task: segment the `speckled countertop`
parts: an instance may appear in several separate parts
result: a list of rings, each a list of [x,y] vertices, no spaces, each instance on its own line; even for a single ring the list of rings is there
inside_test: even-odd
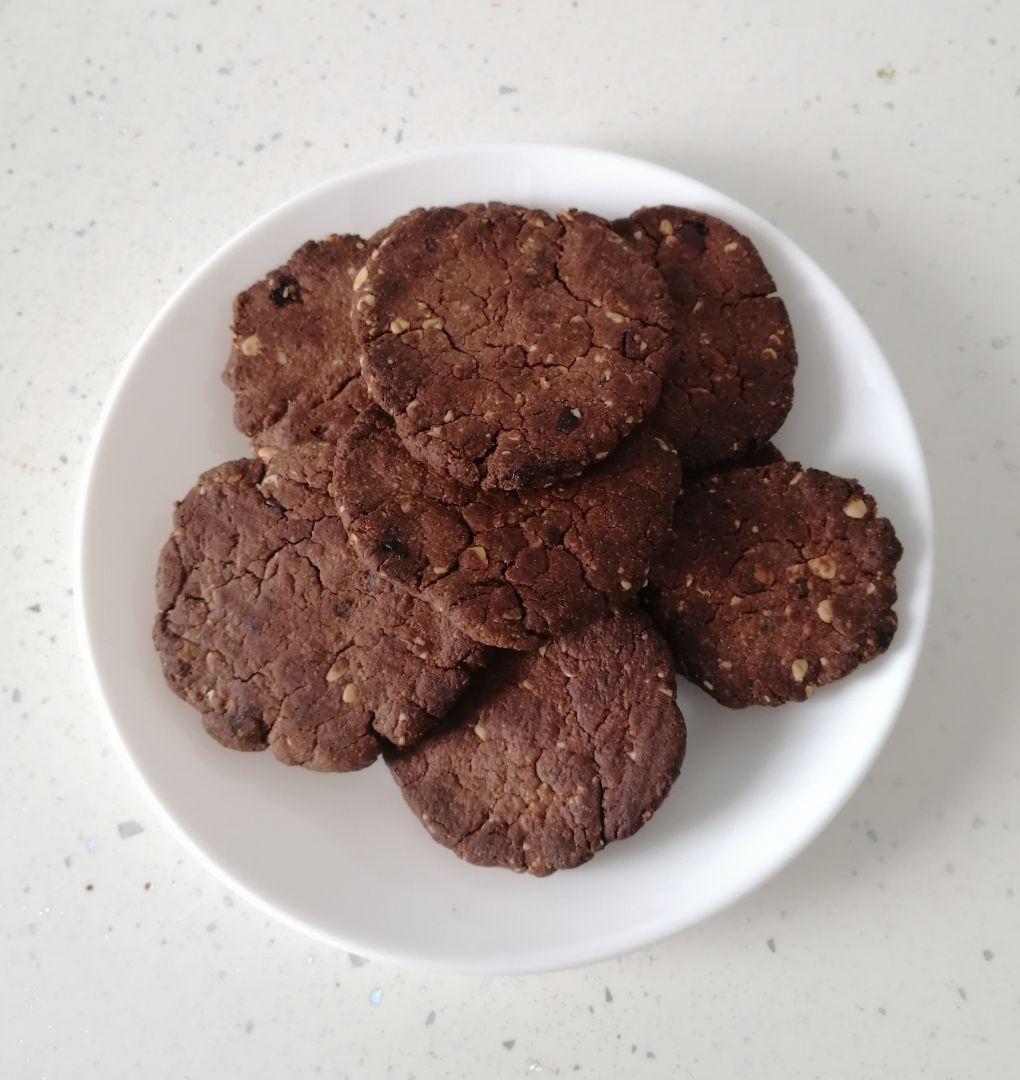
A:
[[[1020,1044],[1020,669],[1016,623],[1020,517],[1018,238],[1020,234],[1020,8],[1010,3],[749,3],[463,0],[426,3],[35,2],[0,4],[0,292],[5,320],[0,347],[0,575],[0,725],[0,1077],[488,1077],[493,1076],[1016,1077]],[[82,672],[72,615],[71,526],[85,448],[121,360],[184,274],[258,214],[331,173],[407,149],[492,138],[567,141],[623,150],[674,166],[738,197],[780,225],[834,275],[881,339],[909,398],[926,447],[937,505],[939,567],[932,623],[917,682],[890,742],[867,781],[820,839],[776,879],[731,910],[655,948],[584,970],[533,978],[474,979],[403,972],[315,945],[231,896],[168,836],[108,742]]]

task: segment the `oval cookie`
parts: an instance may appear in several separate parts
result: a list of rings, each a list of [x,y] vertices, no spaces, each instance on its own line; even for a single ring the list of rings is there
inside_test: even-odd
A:
[[[243,750],[270,748],[282,761],[321,770],[343,771],[365,767],[378,756],[382,739],[400,746],[421,737],[444,715],[485,660],[486,650],[452,627],[430,607],[363,568],[351,549],[326,488],[332,455],[313,445],[275,455],[269,466],[251,459],[227,463],[207,472],[175,509],[173,533],[161,553],[157,575],[158,614],[152,634],[168,683],[176,693],[200,711],[207,731],[225,746]]]
[[[659,273],[599,217],[573,210],[553,218],[544,212],[494,203],[413,211],[390,227],[356,277],[354,328],[363,350],[362,366],[372,396],[393,418],[400,438],[414,457],[468,486],[502,489],[537,488],[576,474],[607,455],[655,406],[672,344],[674,311]]]
[[[741,457],[766,443],[782,425],[792,405],[797,358],[790,318],[752,241],[718,218],[673,206],[645,207],[614,227],[657,266],[678,309],[678,349],[664,373],[662,396],[654,419],[675,443],[687,468],[700,469]]]
[[[674,526],[675,540],[654,565],[647,594],[649,606],[673,650],[678,671],[726,706],[771,705],[808,698],[815,688],[837,680],[888,648],[897,627],[895,568],[903,551],[888,520],[877,516],[874,499],[856,482],[789,462],[759,468],[735,469],[708,477],[689,489],[678,503]]]
[[[441,730],[412,749],[388,756],[389,766],[407,802],[435,839],[469,862],[544,875],[586,862],[608,843],[630,836],[649,820],[667,794],[679,772],[685,750],[685,725],[675,700],[675,681],[668,648],[643,614],[611,615],[534,653],[500,653],[483,682],[469,692]]]

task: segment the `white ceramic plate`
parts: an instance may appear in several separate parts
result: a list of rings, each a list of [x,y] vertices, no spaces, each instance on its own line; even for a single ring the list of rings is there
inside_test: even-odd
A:
[[[861,781],[894,722],[915,668],[927,613],[932,569],[932,520],[925,467],[908,410],[878,345],[836,286],[799,248],[751,211],[698,182],[656,165],[595,150],[541,145],[492,145],[435,151],[346,173],[287,203],[242,232],[191,277],[160,313],[126,364],[107,403],[89,461],[79,519],[78,570],[82,636],[104,707],[136,773],[189,847],[229,885],[274,915],[320,939],[381,960],[471,972],[527,972],[586,963],[647,944],[714,913],[763,882],[816,836]],[[219,379],[228,352],[232,297],[306,241],[333,231],[370,233],[415,205],[445,204],[494,198],[553,210],[574,205],[616,218],[646,204],[678,203],[723,216],[756,241],[789,307],[801,359],[793,413],[777,440],[787,455],[862,480],[894,522],[906,549],[900,572],[899,632],[888,654],[803,705],[728,713],[685,682],[678,691],[690,732],[684,772],[662,810],[635,838],[612,846],[581,868],[542,879],[468,866],[428,838],[381,764],[355,775],[320,775],[282,766],[270,755],[227,752],[205,735],[197,716],[165,687],[150,641],[154,569],[175,499],[183,496],[202,469],[246,453],[246,441],[231,426],[231,397]]]

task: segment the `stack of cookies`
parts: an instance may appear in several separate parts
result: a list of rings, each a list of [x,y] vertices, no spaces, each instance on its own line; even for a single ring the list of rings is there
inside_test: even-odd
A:
[[[680,771],[687,735],[676,700],[676,672],[728,707],[799,701],[886,649],[895,631],[897,539],[859,483],[785,461],[770,441],[791,408],[797,357],[786,309],[751,241],[720,220],[675,206],[648,207],[617,223],[575,210],[557,215],[496,203],[412,211],[369,239],[338,235],[303,245],[286,264],[237,297],[226,381],[235,396],[235,423],[252,440],[253,456],[206,471],[179,505],[157,572],[156,646],[170,688],[200,711],[207,731],[228,748],[271,751],[285,763],[338,772],[364,768],[382,754],[408,804],[435,838],[471,862],[545,874],[584,863],[609,842],[630,836],[655,813]]]

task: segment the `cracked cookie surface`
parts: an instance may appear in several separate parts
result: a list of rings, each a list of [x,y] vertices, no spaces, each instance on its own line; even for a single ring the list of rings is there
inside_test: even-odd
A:
[[[651,560],[669,537],[673,508],[681,481],[679,457],[669,443],[645,426],[633,434],[608,460],[576,478],[551,487],[510,492],[468,488],[414,460],[404,449],[388,416],[373,407],[362,414],[338,448],[332,489],[342,518],[363,562],[413,593],[424,598],[464,632],[482,642],[510,649],[536,648],[544,639],[580,626],[633,599],[647,580]]]
[[[252,445],[261,456],[263,448],[286,449],[306,443],[323,443],[333,447],[344,437],[360,414],[372,404],[363,378],[358,373],[333,396],[323,401],[302,400],[294,402],[280,419],[253,437]]]
[[[400,438],[415,458],[467,485],[496,489],[538,487],[575,475],[606,456],[650,412],[659,398],[662,374],[675,347],[671,337],[676,315],[660,274],[598,217],[575,210],[553,218],[544,212],[494,203],[413,211],[392,225],[355,277],[354,331],[362,346],[362,368],[372,396],[393,418]]]
[[[610,842],[630,836],[648,820],[663,801],[680,770],[685,748],[685,725],[675,699],[674,671],[668,649],[645,615],[635,612],[605,617],[577,633],[561,637],[536,653],[500,653],[484,679],[470,690],[439,731],[411,749],[387,755],[389,766],[409,806],[437,840],[470,862],[544,875],[584,863]]]
[[[233,346],[222,378],[235,395],[234,424],[259,445],[293,444],[309,438],[335,436],[342,428],[351,401],[336,400],[348,384],[360,374],[359,356],[350,325],[353,276],[368,254],[365,242],[357,236],[345,235],[307,242],[292,255],[289,261],[237,296],[234,303]]]
[[[672,648],[678,671],[726,706],[773,705],[809,697],[815,688],[839,679],[888,648],[897,627],[895,568],[903,551],[889,521],[876,515],[875,501],[855,482],[790,461],[763,467],[727,470],[690,485],[677,505],[674,542],[654,564],[646,597],[649,607]]]
[[[676,444],[687,468],[699,469],[740,457],[767,442],[782,425],[792,405],[797,358],[790,318],[752,241],[724,222],[712,216],[673,206],[660,206],[642,209],[614,226],[636,249],[650,258],[661,274],[678,309],[677,356],[665,370],[661,399],[654,419]]]
[[[201,712],[206,730],[225,746],[246,751],[270,748],[284,763],[341,772],[367,766],[378,756],[382,739],[401,746],[423,736],[448,711],[488,652],[448,624],[432,609],[363,567],[352,551],[327,489],[333,449],[311,444],[286,451],[264,451],[271,461],[233,461],[206,472],[175,510],[173,534],[164,546],[157,571],[157,617],[152,636],[170,687]]]

